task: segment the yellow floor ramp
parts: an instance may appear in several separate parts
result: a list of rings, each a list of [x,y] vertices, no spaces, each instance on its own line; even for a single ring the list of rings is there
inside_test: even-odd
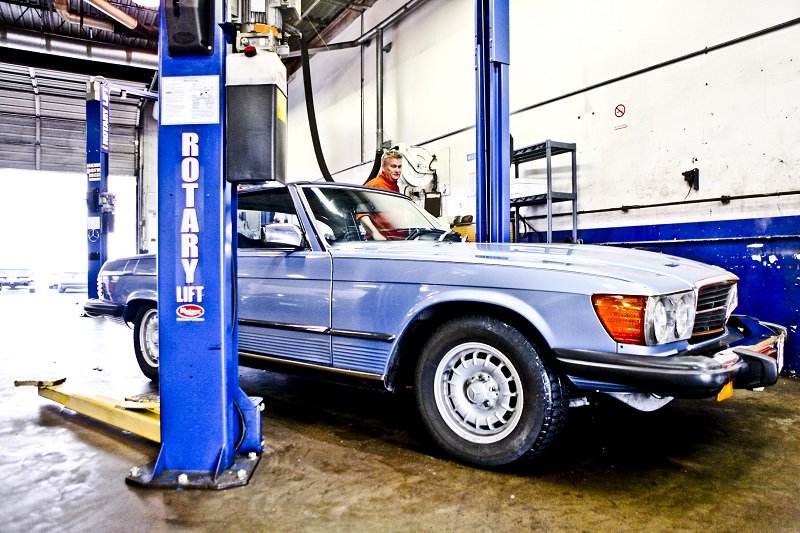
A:
[[[15,386],[33,386],[37,387],[39,395],[43,397],[59,403],[76,412],[140,436],[160,444],[160,408],[159,397],[154,394],[144,394],[126,398],[122,401],[104,396],[88,396],[71,392],[63,387],[66,378],[49,381],[45,380],[23,380],[14,382]]]

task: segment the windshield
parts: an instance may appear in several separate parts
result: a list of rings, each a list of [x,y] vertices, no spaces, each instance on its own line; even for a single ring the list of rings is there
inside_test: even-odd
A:
[[[448,227],[407,198],[378,190],[341,188],[321,186],[304,186],[302,190],[309,205],[318,231],[333,246],[347,242],[371,240],[380,241],[418,239],[439,240],[450,233]]]

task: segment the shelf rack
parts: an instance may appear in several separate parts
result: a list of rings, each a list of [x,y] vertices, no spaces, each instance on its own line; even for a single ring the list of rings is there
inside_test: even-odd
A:
[[[512,152],[511,162],[514,166],[515,178],[519,178],[519,166],[528,162],[541,159],[546,159],[546,193],[538,194],[511,199],[511,207],[514,211],[515,234],[517,243],[521,235],[520,226],[520,209],[527,206],[546,205],[547,211],[547,243],[552,242],[552,203],[557,202],[570,201],[572,205],[572,241],[577,243],[577,181],[576,144],[554,141],[549,139],[543,142],[518,149]],[[571,192],[561,192],[553,191],[552,180],[552,156],[571,153]]]

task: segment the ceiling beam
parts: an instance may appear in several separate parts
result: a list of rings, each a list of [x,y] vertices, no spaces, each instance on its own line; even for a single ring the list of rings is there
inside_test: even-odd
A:
[[[0,46],[0,63],[5,63],[50,70],[110,78],[134,82],[150,83],[156,70],[134,66],[116,64],[90,60],[65,57],[11,48]]]

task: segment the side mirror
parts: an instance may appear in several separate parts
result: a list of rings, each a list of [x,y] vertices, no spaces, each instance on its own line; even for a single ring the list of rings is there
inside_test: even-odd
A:
[[[265,245],[272,247],[288,246],[289,247],[300,248],[304,247],[304,237],[300,228],[296,225],[288,223],[275,223],[271,224],[266,224],[261,227],[261,242]]]

